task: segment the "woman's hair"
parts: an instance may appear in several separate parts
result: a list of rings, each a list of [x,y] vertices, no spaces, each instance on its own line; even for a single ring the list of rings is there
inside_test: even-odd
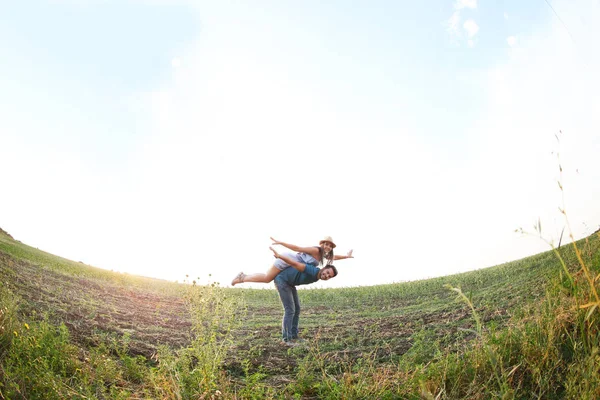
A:
[[[320,265],[323,265],[325,259],[327,261],[326,265],[331,265],[334,259],[334,255],[333,248],[328,254],[326,259],[324,253],[322,246],[318,246],[320,259],[318,260]]]

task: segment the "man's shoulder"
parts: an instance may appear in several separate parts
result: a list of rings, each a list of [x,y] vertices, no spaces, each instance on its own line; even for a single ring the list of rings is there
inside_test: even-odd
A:
[[[312,276],[316,276],[320,270],[321,269],[317,267],[309,264],[306,264],[304,273],[305,273]]]
[[[280,272],[275,278],[276,279],[282,280],[286,280],[286,281],[296,276],[300,272],[293,268],[294,267],[289,267]]]

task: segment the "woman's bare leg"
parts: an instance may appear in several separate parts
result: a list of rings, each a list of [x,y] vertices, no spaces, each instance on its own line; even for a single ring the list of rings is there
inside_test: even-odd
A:
[[[257,273],[245,275],[245,274],[235,278],[232,282],[232,286],[239,283],[246,282],[266,283],[270,283],[281,271],[276,266],[271,266],[267,273]]]
[[[268,283],[272,281],[281,271],[276,266],[271,266],[267,273],[258,273],[246,275],[243,280],[245,282],[249,282]]]

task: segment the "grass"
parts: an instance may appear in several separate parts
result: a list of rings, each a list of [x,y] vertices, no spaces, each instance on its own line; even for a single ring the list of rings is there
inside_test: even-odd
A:
[[[16,241],[0,230],[0,399],[39,399],[88,398],[94,399],[301,398],[479,399],[498,398],[596,398],[600,396],[598,306],[596,287],[600,270],[600,237],[596,235],[528,258],[472,272],[421,281],[367,287],[301,290],[302,312],[301,335],[308,340],[306,345],[287,349],[278,342],[282,309],[275,290],[235,289],[163,281],[107,271],[46,253]]]

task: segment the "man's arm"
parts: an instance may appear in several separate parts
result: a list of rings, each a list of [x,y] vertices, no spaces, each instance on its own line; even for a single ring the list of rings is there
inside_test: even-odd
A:
[[[354,258],[352,254],[353,252],[352,248],[347,254],[348,255],[334,255],[334,260],[341,260],[343,259]]]
[[[283,242],[277,240],[272,237],[269,238],[273,241],[273,245],[281,245],[293,251],[305,253],[310,255],[314,258],[318,260],[320,257],[319,253],[319,249],[316,247],[302,247],[295,245]]]
[[[306,265],[288,257],[284,255],[279,254],[273,247],[269,247],[273,252],[275,257],[280,259],[282,260],[294,268],[301,272],[305,272]]]

